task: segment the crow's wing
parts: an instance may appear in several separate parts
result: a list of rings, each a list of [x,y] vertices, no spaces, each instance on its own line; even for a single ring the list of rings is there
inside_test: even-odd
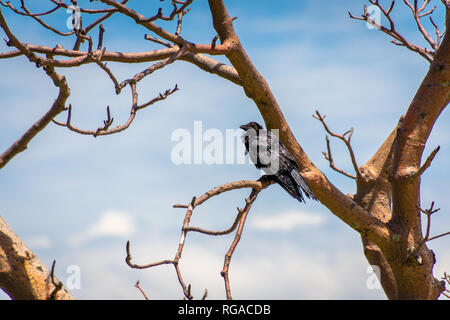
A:
[[[254,163],[257,168],[261,168],[261,165],[258,153],[259,148],[259,144],[260,142],[257,135],[247,133],[243,135],[243,139],[246,149],[246,154],[248,153],[250,160]]]
[[[316,199],[313,193],[298,171],[298,165],[294,157],[280,141],[277,141],[279,145],[278,152],[280,153],[277,155],[274,154],[278,151],[270,149],[272,153],[272,156],[278,156],[280,164],[280,171],[284,171],[292,177],[297,185],[297,186],[301,188],[299,192],[303,191],[308,198]],[[268,134],[269,140],[274,139],[279,139],[269,132]]]
[[[269,169],[271,165],[271,148],[270,139],[267,134],[267,131],[260,129],[255,135],[254,131],[250,132],[248,131],[243,135],[242,139],[245,145],[246,149],[246,154],[248,153],[251,160],[257,168],[261,168],[268,174],[272,174]],[[274,154],[275,157],[279,154]]]
[[[298,166],[294,157],[280,141],[277,137],[270,132],[263,130],[259,130],[258,135],[249,135],[245,137],[245,142],[250,158],[257,168],[261,169],[268,175],[272,176],[276,182],[282,186],[287,192],[299,201],[304,201],[302,194],[302,190],[308,198],[316,199],[313,193],[298,171]],[[272,162],[277,160],[278,164]]]

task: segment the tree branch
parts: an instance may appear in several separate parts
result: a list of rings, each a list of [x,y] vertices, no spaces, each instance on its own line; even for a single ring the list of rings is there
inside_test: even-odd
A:
[[[59,300],[62,299],[74,299],[70,293],[54,275],[54,266],[51,273],[47,268],[38,258],[9,227],[4,220],[0,216],[0,286],[12,299],[25,300],[36,299],[41,300],[45,300],[50,298]]]
[[[140,283],[138,280],[135,285],[136,289],[137,287],[138,289],[141,293],[144,296],[145,300],[149,300],[149,299],[142,287],[141,288]]]
[[[420,179],[410,179],[417,173],[422,173],[431,162],[438,149],[434,151],[421,170],[420,163],[426,142],[438,117],[450,101],[450,87],[448,83],[450,76],[450,36],[446,33],[430,67],[414,98],[407,111],[398,131],[394,150],[393,167],[390,176],[393,188],[393,219],[399,223],[407,223],[410,227],[420,225],[420,221],[410,218],[411,214],[417,216],[417,206],[419,206],[420,188]],[[450,24],[450,20],[447,18],[447,28]]]
[[[431,216],[435,213],[441,210],[439,209],[441,208],[435,209],[434,208],[434,200],[431,204],[430,208],[424,210],[420,208],[418,209],[427,216],[427,223],[426,232],[425,236],[420,244],[417,249],[418,250],[419,250],[421,246],[427,242],[439,238],[449,235],[450,235],[450,231],[436,236],[430,237],[431,221]]]
[[[51,78],[54,84],[59,90],[58,96],[49,110],[38,120],[16,141],[6,150],[0,155],[0,169],[4,167],[13,157],[27,148],[28,144],[38,133],[44,129],[53,118],[65,109],[65,104],[69,96],[70,92],[67,82],[64,76],[57,74],[53,67],[48,66],[43,68],[47,75],[47,76]],[[0,26],[5,32],[9,39],[9,42],[20,50],[22,54],[26,55],[30,61],[39,65],[40,58],[38,58],[25,47],[22,44],[11,32],[3,16],[1,9],[0,10]]]
[[[446,284],[450,285],[450,275],[448,275],[448,274],[444,272],[444,276],[443,276],[442,280],[444,280]],[[441,293],[445,296],[450,299],[450,290],[448,289],[446,289],[445,292]]]
[[[215,188],[207,192],[198,198],[194,197],[188,205],[178,204],[174,205],[174,208],[183,208],[187,209],[183,224],[181,237],[177,251],[173,260],[164,260],[144,265],[138,265],[131,263],[131,257],[128,240],[126,247],[127,255],[125,261],[131,268],[140,269],[146,269],[167,264],[172,264],[175,268],[176,273],[184,294],[187,299],[191,300],[193,298],[190,292],[190,285],[186,287],[179,268],[179,264],[183,251],[188,231],[193,231],[215,236],[228,234],[235,230],[237,224],[239,224],[234,240],[229,249],[225,257],[224,266],[221,274],[224,278],[226,290],[227,298],[231,300],[230,284],[228,274],[230,261],[233,253],[239,241],[243,231],[244,223],[252,205],[260,191],[275,183],[269,178],[264,176],[257,181],[253,181],[243,180],[229,183]],[[252,188],[251,196],[246,200],[246,206],[242,209],[238,209],[238,215],[232,227],[228,230],[221,232],[210,231],[200,228],[190,226],[190,222],[194,209],[202,204],[209,199],[229,191],[236,190],[243,188]],[[206,298],[207,292],[206,290],[203,298]]]
[[[380,4],[378,0],[369,0],[370,3],[378,8],[389,22],[389,28],[385,27],[370,17],[366,4],[364,7],[364,11],[360,18],[348,12],[350,18],[352,19],[364,21],[395,39],[391,42],[396,45],[403,46],[419,54],[431,63],[436,50],[438,49],[438,46],[428,34],[426,30],[421,23],[420,18],[431,14],[434,10],[421,15],[419,15],[425,8],[429,1],[425,0],[422,9],[414,9],[410,4],[408,0],[404,0],[405,4],[411,6],[413,14],[420,31],[424,37],[430,44],[433,50],[430,50],[424,47],[421,47],[405,39],[403,35],[397,31],[394,21],[391,15],[392,10],[395,4],[395,0],[391,4],[387,10]],[[415,0],[415,4],[417,5],[417,1]]]
[[[326,159],[330,161],[330,166],[337,171],[351,178],[356,179],[361,179],[361,174],[358,166],[356,160],[353,150],[351,146],[351,138],[353,134],[353,128],[341,135],[335,133],[331,131],[325,121],[326,116],[322,116],[317,110],[315,115],[312,116],[317,119],[321,122],[325,129],[330,135],[343,141],[348,149],[351,159],[353,167],[356,173],[356,176],[351,175],[340,169],[337,169],[334,165],[333,159],[332,158],[330,149],[328,136],[326,136],[328,154],[324,154]]]
[[[120,12],[136,21],[137,24],[141,25],[162,38],[169,41],[174,43],[181,47],[183,46],[188,47],[194,52],[200,53],[217,54],[226,54],[230,49],[227,45],[220,45],[213,48],[209,45],[204,45],[191,43],[185,40],[180,36],[171,33],[153,23],[154,19],[152,18],[148,18],[132,10],[126,6],[113,0],[98,0],[105,4],[109,5],[115,8]],[[193,1],[188,0],[185,4],[189,4]],[[163,16],[158,16],[159,19]]]
[[[121,125],[115,127],[111,129],[109,129],[114,119],[110,117],[109,106],[107,108],[107,118],[104,122],[104,126],[99,128],[95,130],[88,130],[80,129],[72,125],[71,123],[72,105],[69,105],[68,110],[67,119],[65,123],[52,119],[54,123],[60,126],[67,127],[71,131],[84,135],[92,135],[93,137],[109,135],[117,133],[125,130],[131,125],[135,118],[138,111],[165,99],[170,95],[174,93],[179,90],[177,85],[172,89],[166,90],[163,94],[161,93],[156,97],[149,101],[141,105],[138,105],[138,95],[135,83],[131,83],[130,86],[132,93],[132,104],[131,108],[130,115],[127,121]]]
[[[425,162],[420,168],[413,176],[413,178],[416,178],[421,176],[425,171],[425,170],[429,168],[436,155],[440,149],[440,146],[439,146],[435,149],[434,149]]]
[[[241,238],[246,219],[248,215],[252,205],[256,199],[259,192],[253,189],[251,195],[246,200],[246,204],[242,212],[241,217],[239,221],[239,226],[232,243],[230,247],[225,256],[223,268],[220,274],[224,278],[225,288],[227,300],[232,300],[229,276],[229,270],[232,257],[235,250]]]

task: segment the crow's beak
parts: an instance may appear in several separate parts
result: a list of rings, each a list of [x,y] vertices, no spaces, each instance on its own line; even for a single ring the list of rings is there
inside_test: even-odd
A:
[[[241,125],[240,128],[244,130],[248,130],[249,127],[246,125]]]

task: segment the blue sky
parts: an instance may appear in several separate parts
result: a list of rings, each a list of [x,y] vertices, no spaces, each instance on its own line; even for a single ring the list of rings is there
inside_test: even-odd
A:
[[[138,279],[152,299],[178,299],[183,296],[172,268],[167,266],[145,271],[130,270],[124,263],[126,241],[131,240],[134,262],[143,263],[174,257],[185,211],[171,208],[174,203],[185,203],[214,187],[230,181],[259,178],[259,172],[251,165],[174,165],[169,155],[175,143],[170,139],[173,131],[182,128],[192,131],[195,120],[202,120],[203,128],[234,129],[249,121],[263,122],[256,108],[239,87],[185,62],[178,62],[143,80],[138,88],[143,102],[177,83],[181,89],[165,101],[140,112],[131,127],[120,134],[96,138],[81,136],[51,124],[31,142],[27,151],[19,155],[0,171],[0,214],[39,257],[48,265],[56,258],[58,278],[67,281],[67,268],[74,264],[81,269],[81,289],[72,291],[75,297],[85,299],[141,299],[133,283]],[[294,133],[315,164],[345,193],[354,193],[354,183],[332,171],[320,153],[326,149],[323,128],[311,115],[318,109],[327,116],[329,126],[340,133],[355,127],[352,140],[359,164],[365,163],[392,129],[411,101],[428,68],[427,62],[416,54],[390,44],[387,36],[349,19],[347,11],[360,15],[364,1],[235,1],[226,1],[231,16],[237,16],[235,28],[248,53],[273,90]],[[276,185],[261,193],[250,214],[245,232],[231,263],[231,286],[234,299],[385,299],[383,291],[367,289],[369,275],[358,235],[317,202],[299,204]],[[0,150],[4,150],[28,128],[52,103],[57,91],[41,71],[21,57],[0,62],[0,121],[1,125]],[[129,91],[115,96],[112,83],[98,67],[92,65],[73,70],[62,70],[71,85],[70,103],[74,106],[72,122],[81,128],[98,128],[104,119],[106,105],[110,105],[116,124],[126,120],[129,112]],[[181,266],[185,280],[192,284],[194,296],[199,297],[207,287],[211,298],[224,299],[223,281],[219,274],[231,237],[215,238],[189,233]],[[446,109],[438,121],[427,145],[426,154],[440,144],[441,150],[422,180],[422,204],[427,207],[432,200],[443,210],[433,217],[432,235],[450,230],[448,187],[450,119]],[[207,202],[194,212],[192,225],[225,230],[233,221],[237,205],[242,207],[248,191],[234,191]],[[109,50],[136,51],[156,49],[158,45],[142,40],[146,30],[134,26],[129,19],[117,15],[106,24],[105,45]],[[184,20],[183,37],[192,42],[209,43],[215,35],[205,0],[198,0]],[[58,42],[70,48],[70,43],[44,31],[31,21],[14,16],[2,9],[11,28],[22,41],[53,46]],[[444,238],[428,243],[438,257],[434,275],[438,277],[450,269],[449,240]],[[406,7],[399,1],[394,12],[405,35],[422,43]],[[126,65],[108,63],[119,79],[125,79],[146,68],[148,64]],[[351,164],[345,149],[338,141],[332,141],[335,162],[350,172]],[[128,1],[131,7],[150,16],[162,2],[156,1]],[[69,14],[63,11],[49,20],[63,30]],[[442,11],[438,9],[435,20],[442,23]],[[2,41],[0,51],[8,50]],[[174,25],[163,24],[172,30]]]

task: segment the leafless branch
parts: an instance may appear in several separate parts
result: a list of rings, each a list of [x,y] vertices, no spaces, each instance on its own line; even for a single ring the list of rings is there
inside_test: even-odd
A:
[[[38,17],[48,15],[50,14],[61,8],[61,7],[62,6],[58,5],[54,8],[46,12],[40,13],[33,13],[29,10],[25,4],[25,1],[21,0],[21,6],[24,11],[21,11],[13,6],[9,0],[5,3],[2,1],[0,1],[0,4],[5,7],[8,7],[14,12],[21,15],[30,17],[37,21],[40,24],[45,28],[50,30],[61,36],[69,36],[74,34],[76,30],[73,30],[69,32],[62,32],[44,22],[41,18]]]
[[[417,3],[418,5],[417,0],[414,0],[414,5],[411,4],[409,0],[404,0],[404,3],[410,8],[417,25],[418,28],[420,32],[423,36],[425,40],[429,43],[433,50],[436,51],[439,47],[437,43],[433,40],[421,22],[420,19],[433,13],[436,8],[437,7],[434,7],[430,10],[428,12],[422,13],[427,6],[430,2],[430,0],[425,0],[421,8],[418,8]]]
[[[214,54],[225,54],[231,51],[227,45],[221,45],[211,48],[211,45],[205,45],[192,43],[175,34],[171,33],[155,24],[153,18],[148,18],[134,11],[122,4],[112,0],[98,0],[103,3],[111,6],[117,9],[121,13],[136,21],[136,23],[146,28],[160,37],[181,47],[185,46],[191,48],[188,50],[193,51]],[[170,16],[166,17],[162,14],[156,19],[171,20],[186,8],[194,0],[188,0],[182,3],[184,4],[175,11],[172,12]],[[181,2],[173,2],[177,4]]]
[[[179,268],[179,262],[181,258],[188,231],[195,231],[210,235],[222,235],[231,233],[239,225],[233,242],[225,257],[224,267],[220,274],[224,277],[226,290],[227,298],[231,299],[230,283],[228,275],[229,265],[234,251],[241,237],[246,217],[259,192],[271,185],[273,181],[266,177],[262,177],[259,181],[253,181],[243,180],[229,183],[215,188],[207,192],[198,198],[193,197],[190,203],[186,205],[182,204],[177,204],[173,206],[176,208],[182,208],[187,209],[183,224],[180,242],[176,253],[174,259],[170,260],[164,260],[144,265],[138,265],[131,263],[131,256],[129,246],[129,242],[127,242],[126,249],[127,255],[125,261],[132,268],[141,269],[145,269],[167,264],[172,264],[175,268],[176,273],[180,284],[183,290],[185,298],[189,300],[193,298],[190,292],[190,285],[186,287]],[[252,188],[251,196],[246,200],[246,205],[242,210],[238,209],[238,214],[232,227],[226,231],[216,232],[190,226],[190,222],[194,209],[202,204],[209,199],[222,193],[243,188]],[[205,299],[207,295],[207,289],[202,297]]]
[[[180,36],[182,27],[182,22],[183,16],[187,14],[190,10],[192,8],[189,8],[183,11],[179,11],[178,16],[177,26],[176,30],[175,35]]]
[[[101,55],[100,58],[92,54],[90,55],[94,62],[103,70],[104,70],[112,81],[114,85],[116,93],[116,94],[120,94],[121,90],[120,85],[117,79],[110,69],[108,68],[106,63],[102,63],[101,61],[101,57],[104,54],[105,50],[103,50]]]
[[[90,58],[94,60],[100,68],[102,68],[108,75],[113,82],[116,89],[116,93],[120,94],[121,90],[127,85],[131,87],[132,98],[131,111],[128,120],[123,124],[112,129],[109,129],[113,121],[110,115],[109,107],[107,107],[107,118],[104,122],[104,126],[99,128],[95,131],[80,129],[71,124],[72,106],[69,104],[67,119],[65,123],[53,119],[54,123],[65,127],[74,132],[85,135],[91,135],[94,137],[101,135],[108,135],[123,131],[129,127],[135,118],[137,111],[138,111],[165,99],[170,95],[179,90],[177,84],[174,89],[168,89],[163,94],[161,93],[153,99],[139,106],[138,101],[137,83],[147,76],[151,74],[155,71],[163,68],[179,59],[185,52],[186,48],[182,47],[175,53],[169,57],[152,65],[143,71],[138,73],[131,79],[126,80],[119,84],[116,78],[107,66],[100,61],[104,53],[104,49],[98,58],[92,53],[89,54]]]
[[[185,47],[181,47],[178,51],[169,57],[154,64],[147,68],[141,72],[137,73],[132,79],[129,79],[124,81],[119,85],[119,89],[122,89],[128,84],[137,83],[149,75],[156,71],[165,67],[170,64],[171,64],[181,57],[186,51],[188,49]],[[120,90],[119,91],[120,94]]]
[[[0,4],[5,7],[9,7],[11,10],[17,14],[25,16],[41,16],[48,15],[54,12],[60,8],[62,7],[59,5],[55,5],[57,6],[47,11],[40,13],[31,13],[23,12],[14,7],[10,1],[5,2],[0,0]],[[24,1],[23,0],[20,2],[24,3]]]
[[[97,50],[102,50],[103,44],[103,40],[105,29],[103,25],[104,24],[100,24],[99,29],[99,38]]]
[[[137,287],[138,289],[141,293],[144,296],[145,300],[149,300],[149,299],[145,292],[141,286],[139,281],[137,281],[135,285],[136,289]]]
[[[185,231],[190,231],[202,233],[204,234],[217,236],[230,234],[231,233],[235,230],[241,220],[244,213],[243,209],[238,208],[237,207],[238,213],[234,222],[232,226],[228,229],[221,231],[217,231],[207,230],[202,228],[196,227],[188,227]]]
[[[347,147],[350,155],[353,167],[356,173],[356,176],[350,174],[342,170],[335,167],[333,159],[331,154],[329,141],[328,136],[326,136],[327,146],[328,153],[323,153],[325,157],[330,163],[330,167],[331,167],[338,172],[344,175],[353,179],[361,179],[361,174],[359,170],[351,143],[351,138],[353,134],[354,129],[352,128],[343,134],[337,134],[331,131],[325,121],[325,114],[323,117],[317,110],[315,115],[312,116],[319,120],[328,134],[343,141]]]
[[[191,294],[191,286],[186,286],[183,280],[179,266],[179,261],[181,258],[185,243],[187,231],[185,229],[188,227],[193,210],[195,205],[196,197],[194,197],[188,206],[186,215],[184,220],[181,237],[179,244],[178,249],[173,260],[165,260],[145,265],[137,265],[131,263],[131,256],[129,248],[129,240],[127,243],[126,248],[127,256],[125,260],[128,265],[132,268],[141,269],[145,269],[157,266],[164,264],[172,264],[174,267],[180,284],[183,290],[185,296],[188,300],[192,300],[194,298]]]
[[[169,48],[173,47],[174,46],[165,41],[149,35],[147,34],[145,34],[144,38],[149,41],[153,41],[154,42],[162,45]]]
[[[109,108],[108,106],[107,110],[107,114],[108,118],[104,121],[104,126],[99,128],[95,130],[88,130],[80,129],[76,127],[71,124],[72,107],[73,106],[69,105],[68,110],[67,119],[65,123],[53,119],[52,121],[56,124],[60,126],[67,127],[71,131],[84,135],[90,135],[94,137],[114,134],[122,131],[128,128],[134,120],[136,116],[137,111],[147,107],[165,99],[170,95],[174,93],[180,89],[176,86],[172,89],[166,90],[164,94],[160,94],[148,102],[138,106],[138,95],[135,83],[131,83],[130,86],[132,93],[132,105],[130,115],[127,121],[121,125],[115,127],[111,129],[109,128],[112,123],[113,119],[110,115]]]
[[[449,275],[445,272],[444,271],[444,276],[442,278],[446,283],[446,284],[450,285],[450,275]],[[445,292],[441,293],[445,296],[450,299],[450,290],[448,289],[446,289]]]
[[[438,26],[434,21],[432,17],[430,16],[429,18],[431,23],[434,27],[435,28],[436,38],[437,45],[439,48],[441,44],[441,40],[444,35],[442,34]]]
[[[56,300],[56,296],[58,292],[58,291],[62,290],[63,286],[63,284],[60,280],[56,281],[55,278],[54,274],[56,261],[55,259],[52,264],[50,276],[51,281],[54,287],[54,288],[51,293],[48,300]]]
[[[426,160],[425,162],[420,168],[413,176],[413,178],[416,178],[421,176],[430,166],[436,155],[439,151],[440,150],[440,146],[437,147],[437,148],[433,150]]]
[[[331,168],[336,171],[352,179],[356,179],[357,177],[335,166],[331,151],[330,142],[328,135],[326,135],[326,138],[327,152],[322,152],[326,160],[328,160]]]
[[[259,192],[253,189],[250,197],[245,200],[246,204],[242,212],[242,216],[239,221],[239,226],[232,243],[230,247],[225,256],[223,268],[220,274],[224,279],[225,284],[225,288],[227,300],[232,300],[229,276],[229,269],[231,260],[234,252],[241,238],[246,219],[250,210],[252,205],[256,199]]]
[[[422,241],[418,247],[418,249],[425,243],[432,240],[443,237],[449,235],[450,235],[450,231],[436,236],[430,237],[431,221],[431,216],[435,213],[441,210],[439,209],[441,208],[435,209],[434,208],[434,200],[431,204],[430,208],[428,209],[422,210],[424,209],[419,208],[420,212],[424,213],[427,217],[427,223],[426,232],[425,236]]]
[[[65,104],[70,94],[70,90],[65,77],[56,73],[55,69],[49,65],[43,68],[47,75],[53,82],[55,86],[59,89],[59,93],[51,108],[25,132],[22,136],[0,155],[0,168],[4,167],[12,158],[22,151],[26,150],[28,144],[38,133],[44,129],[51,120],[65,109]],[[9,43],[14,46],[32,62],[40,66],[41,59],[45,59],[50,60],[47,58],[42,58],[38,57],[27,49],[13,34],[9,28],[3,16],[1,9],[0,10],[0,26],[5,32],[8,38]]]
[[[216,47],[217,41],[219,38],[219,37],[217,34],[213,39],[211,44],[211,48],[215,49],[214,48]]]
[[[157,14],[153,15],[155,16],[143,20],[146,22],[151,22],[159,19],[167,21],[171,21],[172,20],[177,16],[179,17],[179,15],[189,11],[189,9],[185,9],[194,1],[192,0],[188,0],[183,2],[177,1],[172,1],[173,9],[169,16],[165,16],[162,12],[162,8],[159,8]],[[182,6],[178,8],[177,4],[182,4]]]
[[[148,36],[147,39],[164,45],[168,48],[142,52],[112,52],[100,50],[91,53],[77,50],[72,50],[66,49],[59,45],[52,47],[28,44],[22,44],[27,51],[16,50],[4,53],[0,53],[0,59],[5,59],[17,57],[24,54],[24,52],[47,54],[66,57],[71,59],[43,59],[39,57],[39,64],[55,67],[66,68],[77,67],[91,63],[98,63],[97,58],[101,55],[102,61],[110,61],[124,63],[135,63],[150,62],[165,59],[178,52],[179,50],[178,46],[172,45],[156,38]],[[202,50],[202,46],[186,47],[187,52],[178,59],[190,62],[205,71],[212,73],[229,80],[238,85],[242,86],[242,81],[235,69],[216,60],[199,53],[208,51]],[[217,47],[211,49],[213,51],[217,50]],[[211,44],[207,46],[211,48]]]
[[[417,0],[414,0],[414,4],[412,5],[409,0],[403,0],[406,5],[410,8],[419,30],[423,37],[430,45],[432,50],[417,45],[409,41],[396,29],[394,21],[391,15],[393,8],[395,4],[395,0],[391,2],[391,5],[386,9],[382,6],[378,0],[369,0],[369,2],[380,10],[389,23],[389,27],[385,27],[373,19],[369,14],[367,6],[365,4],[363,14],[359,17],[355,16],[349,12],[349,17],[352,19],[364,21],[381,31],[387,34],[393,38],[392,42],[396,45],[406,47],[410,50],[416,52],[426,59],[427,61],[431,63],[434,55],[440,45],[441,34],[437,25],[436,26],[433,20],[432,23],[436,29],[437,39],[434,41],[423,25],[420,19],[429,15],[431,20],[431,15],[434,11],[435,7],[428,11],[423,12],[426,8],[430,1],[429,0],[425,0],[419,9],[417,5]]]

